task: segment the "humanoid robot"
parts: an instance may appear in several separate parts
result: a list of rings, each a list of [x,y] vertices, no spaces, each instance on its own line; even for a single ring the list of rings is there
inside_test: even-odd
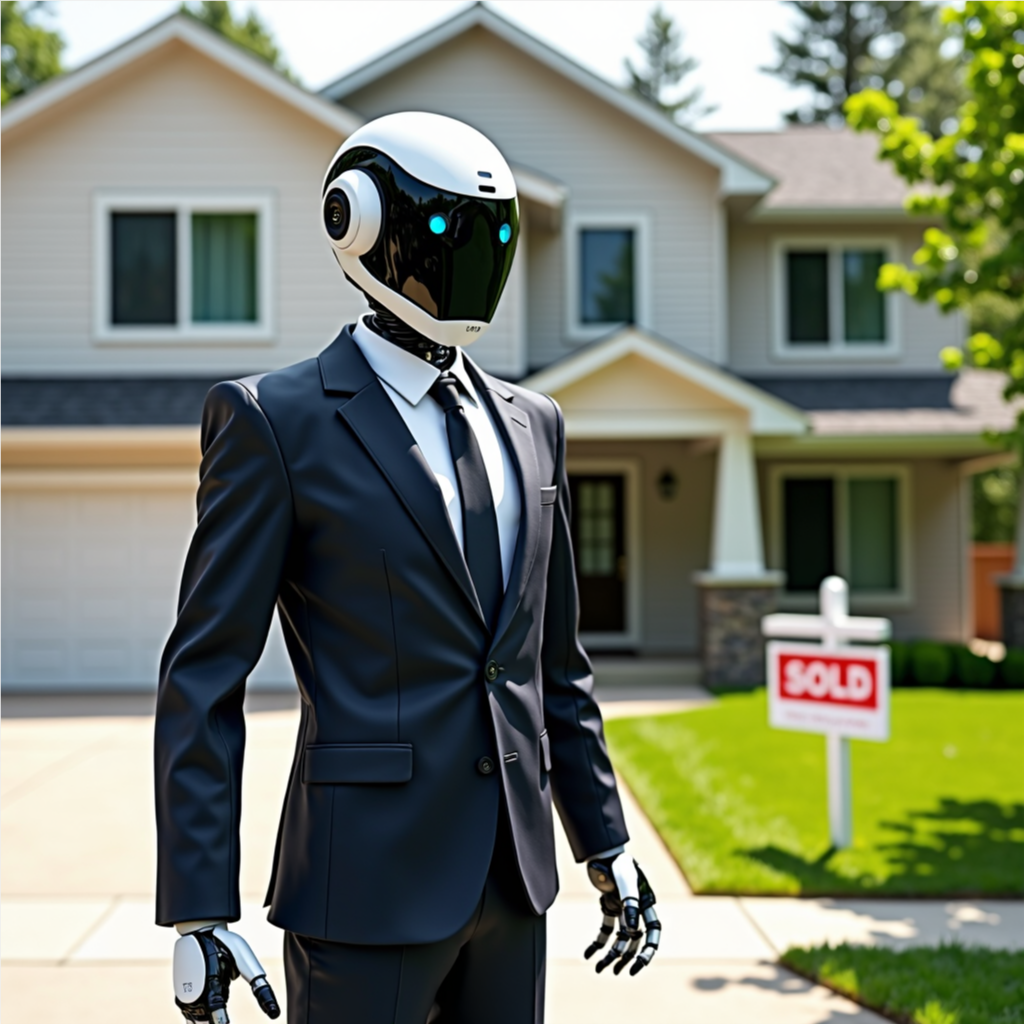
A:
[[[158,923],[177,926],[174,996],[186,1019],[226,1024],[229,981],[241,974],[270,1018],[281,1012],[263,970],[243,938],[226,926],[239,917],[238,848],[244,688],[277,607],[302,698],[302,717],[267,899],[271,921],[284,928],[289,1021],[528,1024],[543,1017],[544,914],[557,892],[551,810],[556,805],[575,855],[601,894],[602,922],[588,959],[616,938],[596,968],[637,973],[655,955],[660,939],[654,893],[625,847],[628,840],[585,655],[577,638],[578,601],[572,560],[563,418],[553,401],[483,374],[462,351],[491,324],[515,255],[520,216],[512,171],[493,144],[470,126],[438,115],[405,112],[370,121],[344,142],[329,166],[322,189],[323,228],[345,277],[364,293],[372,310],[313,361],[213,388],[204,409],[197,528],[185,566],[177,621],[162,660],[155,743],[158,832]]]

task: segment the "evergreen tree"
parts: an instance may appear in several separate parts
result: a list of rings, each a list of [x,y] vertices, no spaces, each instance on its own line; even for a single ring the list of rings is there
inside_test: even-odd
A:
[[[683,33],[658,4],[649,14],[644,33],[636,40],[645,57],[645,66],[638,70],[628,58],[624,62],[629,79],[629,90],[652,104],[675,121],[694,120],[717,108],[700,104],[704,89],[698,87],[671,101],[666,94],[698,66],[697,59],[682,54]]]
[[[843,105],[847,98],[865,88],[886,90],[897,102],[902,113],[917,117],[932,136],[940,135],[942,122],[954,116],[964,97],[963,64],[957,45],[939,19],[939,6],[933,3],[872,0],[787,0],[802,16],[795,41],[775,36],[779,57],[777,65],[763,69],[793,84],[808,86],[813,90],[812,102],[786,114],[788,121],[800,123],[824,122],[836,126],[844,124]]]
[[[243,18],[234,18],[227,0],[199,0],[199,2],[182,3],[181,10],[233,42],[261,58],[285,76],[294,80],[294,76],[288,68],[282,53],[269,29],[251,8]]]
[[[59,33],[46,27],[40,20],[48,13],[47,6],[40,2],[16,2],[12,0],[4,0],[0,5],[0,103],[5,104],[11,99],[28,92],[37,85],[62,72],[61,57],[65,44]]]

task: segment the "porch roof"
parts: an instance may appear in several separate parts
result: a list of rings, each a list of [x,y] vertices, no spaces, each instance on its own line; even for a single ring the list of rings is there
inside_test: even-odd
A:
[[[552,395],[562,406],[570,436],[581,438],[717,436],[727,429],[736,429],[739,420],[754,436],[797,436],[807,432],[807,419],[798,409],[728,371],[632,325],[585,346],[523,380],[523,386]]]

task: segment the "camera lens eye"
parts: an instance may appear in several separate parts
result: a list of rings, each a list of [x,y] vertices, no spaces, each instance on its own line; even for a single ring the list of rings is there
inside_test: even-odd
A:
[[[440,235],[444,233],[448,226],[447,218],[441,214],[434,214],[429,218],[428,225],[431,232],[436,235]]]
[[[324,203],[324,219],[325,227],[329,236],[336,241],[342,239],[348,231],[351,218],[351,208],[347,197],[341,190],[332,190],[328,195]]]
[[[500,227],[498,233],[499,240],[502,244],[506,244],[511,240],[512,232],[510,225],[507,223],[503,223]]]

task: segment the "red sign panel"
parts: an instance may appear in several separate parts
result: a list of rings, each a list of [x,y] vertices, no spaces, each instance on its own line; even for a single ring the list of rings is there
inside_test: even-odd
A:
[[[816,644],[773,641],[767,645],[767,658],[770,725],[780,728],[836,734],[865,739],[886,740],[889,732],[889,652],[887,647],[850,646],[828,649]]]

